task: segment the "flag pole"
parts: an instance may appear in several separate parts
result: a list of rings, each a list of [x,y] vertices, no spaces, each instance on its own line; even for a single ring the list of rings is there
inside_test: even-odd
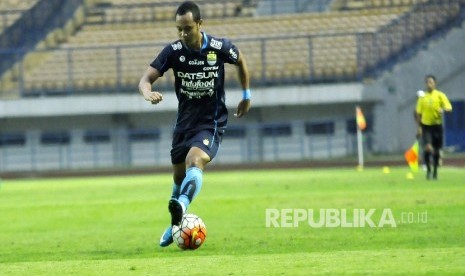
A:
[[[357,124],[357,137],[358,155],[358,167],[359,169],[363,169],[364,165],[363,150],[363,141],[362,132],[359,126]]]
[[[358,158],[358,168],[359,170],[363,170],[364,165],[363,154],[363,136],[362,131],[365,130],[366,126],[366,122],[361,109],[358,105],[355,108],[356,118],[357,138]]]

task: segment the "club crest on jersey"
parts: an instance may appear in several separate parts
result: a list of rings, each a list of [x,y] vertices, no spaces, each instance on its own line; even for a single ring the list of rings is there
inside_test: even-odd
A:
[[[215,52],[209,52],[207,55],[207,63],[211,66],[215,65],[217,60],[217,56]]]
[[[180,62],[184,62],[185,61],[185,57],[184,56],[180,56],[179,58]]]

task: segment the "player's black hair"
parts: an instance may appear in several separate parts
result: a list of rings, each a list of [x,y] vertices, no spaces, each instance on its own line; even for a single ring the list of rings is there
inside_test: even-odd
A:
[[[198,5],[191,1],[186,1],[181,4],[180,5],[177,10],[175,16],[178,15],[184,15],[189,12],[191,12],[192,13],[194,22],[198,23],[201,19],[200,9],[199,9]]]
[[[436,79],[434,75],[430,74],[429,74],[425,76],[425,81],[430,78],[434,80],[436,83]]]

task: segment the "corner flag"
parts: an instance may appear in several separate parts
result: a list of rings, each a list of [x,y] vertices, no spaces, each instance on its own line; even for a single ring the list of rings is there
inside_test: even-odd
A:
[[[418,172],[418,168],[419,166],[418,162],[419,160],[418,156],[419,148],[419,144],[417,140],[412,146],[412,147],[405,152],[404,156],[410,168],[413,172]]]
[[[357,125],[360,130],[365,130],[366,128],[366,121],[361,109],[359,106],[356,106],[356,121]]]

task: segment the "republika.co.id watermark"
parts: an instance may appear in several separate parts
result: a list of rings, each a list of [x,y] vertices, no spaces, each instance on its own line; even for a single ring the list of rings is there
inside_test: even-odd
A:
[[[426,224],[428,221],[428,215],[427,210],[421,211],[406,211],[394,214],[391,208],[377,209],[336,209],[332,208],[310,209],[296,209],[294,208],[280,209],[269,208],[265,210],[265,226],[275,228],[284,227],[302,227],[304,226],[314,228],[359,228],[368,227],[375,228],[390,227],[394,228],[401,224]]]

